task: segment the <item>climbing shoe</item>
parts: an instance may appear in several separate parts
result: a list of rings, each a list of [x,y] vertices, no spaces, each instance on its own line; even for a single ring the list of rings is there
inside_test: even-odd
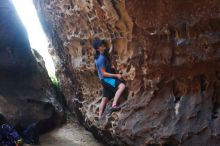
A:
[[[120,107],[116,105],[112,106],[111,110],[112,112],[116,112],[122,109],[120,108],[122,107]]]

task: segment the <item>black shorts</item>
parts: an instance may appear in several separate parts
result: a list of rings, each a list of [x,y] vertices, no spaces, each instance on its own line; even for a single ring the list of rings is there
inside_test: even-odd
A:
[[[117,90],[120,83],[123,83],[123,81],[116,78],[105,78],[107,79],[103,79],[101,80],[103,88],[103,97],[107,97],[108,99],[112,99],[114,96]]]

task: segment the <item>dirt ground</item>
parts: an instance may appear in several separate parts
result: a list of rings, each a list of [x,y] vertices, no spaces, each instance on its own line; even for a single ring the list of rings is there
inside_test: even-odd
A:
[[[52,131],[44,135],[40,136],[40,145],[37,146],[103,146],[103,144],[99,143],[93,136],[90,132],[87,131],[81,126],[77,123],[75,122],[70,122],[72,123],[68,123],[59,128]],[[31,145],[23,145],[26,146],[33,146]]]

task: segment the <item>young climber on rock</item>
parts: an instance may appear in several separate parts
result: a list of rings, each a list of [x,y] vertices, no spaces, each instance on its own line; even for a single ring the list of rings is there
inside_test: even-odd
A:
[[[99,117],[100,119],[102,115],[106,105],[110,99],[114,97],[111,110],[114,111],[119,111],[120,109],[119,105],[118,107],[118,102],[121,95],[125,89],[125,85],[122,80],[122,76],[121,74],[117,74],[112,71],[111,62],[108,51],[108,49],[104,40],[96,39],[93,42],[93,48],[96,50],[95,59],[96,68],[98,72],[98,75],[101,81],[103,88],[103,97],[101,102],[99,106]]]

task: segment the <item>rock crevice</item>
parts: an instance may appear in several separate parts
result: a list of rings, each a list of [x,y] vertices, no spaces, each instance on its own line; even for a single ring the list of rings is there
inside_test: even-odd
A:
[[[1,0],[0,3],[0,39],[0,81],[0,115],[4,117],[8,122],[20,130],[24,128],[33,123],[39,123],[39,129],[41,134],[59,125],[65,121],[65,117],[63,108],[58,101],[58,97],[54,89],[43,63],[41,62],[42,58],[34,52],[31,48],[29,43],[27,34],[23,25],[19,18],[11,1],[7,0]],[[38,56],[40,58],[34,58]],[[1,124],[4,121],[0,121]]]

